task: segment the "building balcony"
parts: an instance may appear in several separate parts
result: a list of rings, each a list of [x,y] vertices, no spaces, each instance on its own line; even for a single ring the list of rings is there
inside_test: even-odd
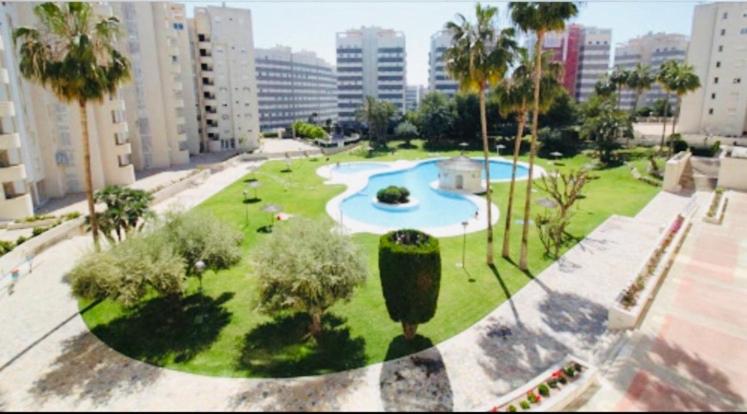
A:
[[[14,105],[12,101],[0,101],[0,117],[11,117],[15,116],[15,109]]]
[[[115,146],[113,151],[115,155],[119,156],[120,155],[127,155],[131,154],[132,151],[130,142],[127,142],[120,145]]]
[[[124,122],[117,122],[112,125],[112,132],[115,134],[127,134],[129,130],[127,122],[122,121]]]
[[[22,163],[17,165],[8,166],[2,167],[0,165],[0,182],[10,182],[23,181],[27,178],[25,167]]]
[[[4,39],[0,34],[0,51],[4,51]]]
[[[114,111],[125,111],[126,107],[125,103],[123,99],[114,99],[110,101],[109,100],[110,109]]]
[[[18,133],[10,133],[6,134],[0,134],[0,150],[7,150],[20,148],[21,144],[20,137]]]
[[[7,69],[4,68],[0,68],[0,83],[7,84],[9,83],[9,75]]]
[[[206,130],[207,130],[208,133],[218,134],[219,132],[219,127],[217,126],[208,126]]]
[[[214,84],[203,84],[202,87],[203,91],[206,92],[215,93],[216,89]]]
[[[198,41],[198,49],[204,49],[209,51],[212,47],[212,44],[208,41]]]
[[[174,107],[177,108],[183,108],[185,107],[185,103],[183,99],[177,98],[174,103]]]
[[[180,64],[177,62],[175,62],[171,64],[170,72],[173,74],[178,75],[182,73],[182,69]]]
[[[184,117],[182,116],[178,116],[175,120],[176,125],[182,125],[186,123],[186,121]]]
[[[9,196],[7,194],[5,199],[0,200],[0,219],[17,219],[32,216],[34,215],[33,208],[33,203],[30,193],[20,194],[21,195]]]

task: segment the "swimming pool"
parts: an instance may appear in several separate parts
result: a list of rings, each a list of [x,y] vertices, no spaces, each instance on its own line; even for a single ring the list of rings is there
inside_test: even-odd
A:
[[[343,164],[351,173],[369,171],[362,177],[350,177],[350,186],[358,181],[357,190],[343,194],[342,200],[337,200],[336,207],[327,210],[339,223],[340,219],[346,227],[359,227],[359,231],[366,231],[379,233],[398,228],[414,228],[425,231],[431,231],[437,228],[454,227],[461,229],[461,222],[485,222],[483,215],[487,212],[484,198],[472,195],[445,191],[432,187],[432,183],[438,180],[438,170],[437,163],[441,159],[432,159],[415,163],[405,167],[397,167],[384,164],[364,163],[358,168],[354,167],[355,163]],[[375,201],[377,191],[390,185],[403,186],[410,190],[411,196],[418,203],[413,207],[401,209],[382,208]],[[499,160],[490,160],[491,181],[511,179],[511,163]],[[526,166],[520,165],[517,168],[517,177],[525,179],[528,173]],[[359,180],[365,180],[365,186]],[[474,214],[480,212],[477,219]]]

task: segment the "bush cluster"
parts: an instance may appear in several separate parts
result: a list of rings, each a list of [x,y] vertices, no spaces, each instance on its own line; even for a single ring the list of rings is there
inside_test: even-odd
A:
[[[327,134],[322,127],[313,124],[300,121],[296,121],[293,125],[294,130],[297,137],[314,139],[318,139],[325,138]]]
[[[410,193],[408,189],[404,187],[390,186],[382,189],[377,192],[377,197],[378,201],[383,203],[390,204],[403,204],[408,202]]]

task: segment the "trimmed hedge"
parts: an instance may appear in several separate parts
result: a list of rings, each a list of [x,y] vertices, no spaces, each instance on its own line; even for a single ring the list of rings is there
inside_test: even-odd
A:
[[[404,187],[390,186],[382,189],[377,192],[377,201],[388,204],[403,204],[408,202],[410,193],[408,189]]]
[[[379,270],[383,294],[389,315],[393,321],[402,323],[406,339],[412,339],[419,323],[426,323],[435,315],[440,288],[441,272],[441,259],[438,239],[420,231],[409,229],[390,232],[380,237],[379,248]]]

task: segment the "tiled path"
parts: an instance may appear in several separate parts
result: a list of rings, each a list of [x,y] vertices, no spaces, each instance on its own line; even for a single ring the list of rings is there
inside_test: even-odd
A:
[[[0,342],[3,346],[0,376],[0,410],[299,410],[486,410],[499,397],[572,352],[588,360],[616,338],[606,332],[606,307],[629,281],[664,226],[652,223],[652,218],[676,215],[688,199],[663,195],[666,199],[654,210],[643,211],[638,219],[612,216],[558,262],[534,278],[525,288],[468,330],[418,355],[350,371],[318,377],[282,380],[260,380],[205,377],[154,367],[128,358],[114,352],[87,331],[62,276],[87,245],[87,238],[70,239],[45,253],[35,273],[20,281],[11,301],[0,301]],[[208,192],[216,192],[246,171],[231,169],[215,175],[196,189],[180,194],[181,200],[192,206]]]
[[[595,410],[645,411],[658,410],[746,410],[747,406],[747,308],[744,303],[747,296],[747,194],[731,192],[724,224],[718,226],[696,220],[686,241],[644,322],[609,368],[599,390],[582,409]]]

